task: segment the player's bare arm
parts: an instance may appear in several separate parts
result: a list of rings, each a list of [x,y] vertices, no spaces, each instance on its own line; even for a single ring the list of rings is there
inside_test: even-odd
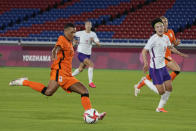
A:
[[[94,42],[97,46],[101,46],[102,45],[98,42]]]
[[[73,43],[72,41],[73,46],[80,44],[78,43],[80,42],[76,39],[73,39]]]
[[[55,60],[57,58],[57,54],[61,49],[61,47],[59,46],[55,46],[52,50],[52,60]]]
[[[102,46],[101,45],[100,43],[95,41],[94,38],[90,38],[90,40],[98,46]]]
[[[180,39],[176,39],[173,43],[176,47],[178,45],[182,42],[181,41]]]
[[[148,66],[147,55],[148,50],[144,49],[142,51],[142,55],[144,64],[143,69],[143,70],[145,74],[148,70]]]
[[[175,48],[172,46],[167,47],[174,53],[186,58],[188,57],[188,55],[183,53],[179,51]]]

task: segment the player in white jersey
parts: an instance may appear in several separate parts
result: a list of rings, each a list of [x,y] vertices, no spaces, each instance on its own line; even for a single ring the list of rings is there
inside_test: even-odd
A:
[[[164,26],[162,20],[159,18],[156,19],[152,21],[152,25],[156,33],[152,36],[150,38],[142,51],[143,61],[144,59],[144,65],[143,69],[146,74],[148,67],[147,57],[146,57],[148,50],[150,54],[150,68],[149,70],[150,76],[152,79],[153,83],[145,78],[145,76],[143,79],[146,85],[152,90],[156,93],[161,95],[161,98],[158,106],[156,110],[156,112],[167,112],[163,108],[167,101],[169,97],[172,90],[172,85],[171,78],[166,67],[165,62],[165,53],[167,48],[168,48],[173,52],[177,54],[180,54],[180,52],[176,50],[176,49],[172,47],[169,39],[168,36],[164,35]]]
[[[174,60],[171,56],[171,52],[170,49],[167,48],[166,50],[165,57],[165,63],[167,67],[168,68],[172,70],[172,72],[170,74],[172,81],[175,79],[178,74],[179,76],[180,70],[180,68],[178,64]],[[168,19],[166,17],[162,16],[160,17],[162,21],[164,24],[164,34],[167,35],[170,40],[170,41],[173,46],[178,46],[176,45],[180,44],[180,40],[175,38],[175,35],[172,29],[168,29]],[[140,80],[137,84],[134,85],[134,88],[135,92],[134,93],[136,97],[140,92],[141,86],[142,88],[145,84],[144,81]],[[185,58],[189,56],[188,55],[183,53],[180,53],[180,56],[185,57]],[[146,79],[151,80],[150,75],[148,74],[144,77],[146,77]]]
[[[95,88],[96,87],[94,83],[93,82],[93,71],[94,65],[92,61],[91,62],[90,57],[92,53],[92,46],[94,43],[98,46],[100,46],[99,40],[95,32],[91,31],[92,25],[93,24],[89,21],[86,21],[85,24],[85,30],[76,32],[75,36],[79,38],[79,42],[77,50],[78,54],[78,59],[79,59],[81,63],[80,62],[79,68],[76,69],[72,74],[72,76],[75,76],[81,72],[82,72],[85,67],[88,66],[88,73],[89,85],[91,88]]]

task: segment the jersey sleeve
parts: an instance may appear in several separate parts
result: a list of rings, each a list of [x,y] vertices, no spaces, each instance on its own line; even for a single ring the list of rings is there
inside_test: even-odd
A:
[[[169,29],[168,32],[169,32],[167,36],[169,37],[170,41],[173,45],[176,40],[175,35],[172,29]],[[170,35],[171,37],[168,36]]]
[[[58,40],[57,41],[55,46],[60,46],[62,50],[66,50],[66,49],[68,46],[68,44],[65,40],[64,36],[59,36]]]
[[[96,34],[97,33],[93,33],[93,37],[95,42],[99,42],[99,40]]]
[[[152,48],[152,44],[153,42],[151,38],[150,38],[144,48],[144,49],[149,50]]]
[[[63,48],[63,36],[59,36],[55,46],[61,46],[59,47]]]
[[[172,29],[171,32],[172,30],[173,40],[172,42],[176,41],[176,38],[174,33]]]
[[[80,37],[80,33],[78,32],[76,32],[75,35],[75,37]]]
[[[167,41],[166,42],[167,46],[171,46],[172,45],[170,41],[168,36],[166,36]]]

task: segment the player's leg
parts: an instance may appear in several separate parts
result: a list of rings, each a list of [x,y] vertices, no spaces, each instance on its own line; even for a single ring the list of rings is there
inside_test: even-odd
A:
[[[82,83],[78,82],[72,85],[67,89],[70,91],[75,92],[79,94],[81,94],[81,102],[84,109],[87,110],[91,109],[91,103],[89,98],[89,94],[88,90]]]
[[[90,104],[88,89],[74,77],[72,76],[73,77],[67,76],[61,76],[63,77],[62,80],[64,81],[60,82],[59,81],[60,86],[65,90],[69,92],[75,92],[79,94],[81,94],[81,98],[82,104],[85,110],[91,109],[91,102]]]
[[[173,73],[172,71],[170,75],[172,80],[174,80],[176,76],[180,73],[181,70],[179,64],[178,66],[177,62],[172,59],[169,61],[168,60],[167,67],[173,71]]]
[[[135,92],[135,96],[137,96],[140,92],[141,86],[142,88],[145,84],[144,79],[151,80],[151,78],[149,74],[147,74],[146,77],[142,77],[140,81],[136,84],[134,86]]]
[[[77,82],[73,84],[67,89],[70,91],[76,92],[77,93],[81,95],[81,102],[84,109],[87,110],[91,109],[91,102],[90,102],[88,89],[81,83],[79,82]],[[101,120],[105,117],[106,113],[104,112],[99,114],[99,119]]]
[[[168,80],[164,82],[165,88],[166,91],[171,92],[172,92],[172,88],[173,90],[172,85],[172,81],[170,80]]]
[[[165,93],[165,92],[164,88],[162,84],[155,84],[157,85],[154,84],[150,81],[146,79],[144,81],[147,86],[148,87],[157,94],[161,95]]]
[[[144,81],[147,86],[152,90],[158,94],[162,95],[161,96],[161,97],[158,107],[156,108],[156,112],[168,112],[166,111],[165,111],[163,107],[166,102],[165,101],[165,89],[164,82],[166,79],[170,79],[170,78],[169,73],[168,75],[169,77],[167,78],[164,77],[167,72],[168,74],[168,72],[165,66],[164,68],[158,69],[154,69],[150,68],[149,73],[150,71],[150,75],[152,78],[153,83],[150,81],[146,79]]]
[[[76,68],[72,74],[72,76],[75,76],[79,74],[80,72],[78,67],[77,70]]]
[[[39,92],[41,92],[45,87],[45,85],[41,84],[41,83],[29,81],[28,78],[19,78],[17,79],[16,79],[10,82],[9,85],[12,86],[28,86],[33,89]]]
[[[172,83],[171,78],[166,68],[163,68],[162,72],[160,73],[163,75],[163,79],[164,83],[163,83],[165,88],[165,92],[161,97],[158,107],[156,110],[158,112],[168,112],[166,111],[165,111],[163,107],[164,107],[164,106],[168,100],[171,92],[172,90]]]
[[[158,112],[168,112],[166,111],[165,111],[163,107],[164,107],[164,106],[167,102],[169,98],[170,94],[172,90],[171,80],[166,81],[164,83],[165,89],[165,93],[162,95],[161,94],[161,98],[157,109],[155,110]]]
[[[156,112],[168,112],[164,110],[166,109],[163,108],[165,104],[167,101],[167,99],[166,99],[168,95],[168,93],[166,93],[165,89],[164,84],[160,84],[154,85],[151,81],[147,80],[145,80],[146,85],[152,90],[158,94],[162,95],[161,96],[161,97],[158,107],[156,108]]]
[[[142,79],[138,82],[137,87],[139,89],[145,85],[144,80]],[[149,74],[148,74],[144,77],[148,80],[151,80],[151,78]]]
[[[46,95],[47,96],[51,96],[55,93],[59,86],[58,82],[54,80],[50,80],[47,88],[46,86],[43,91],[42,89],[42,94]]]
[[[161,71],[163,69],[156,69],[150,68],[149,71],[150,75],[152,79],[153,83],[149,80],[148,81],[145,77],[144,81],[147,86],[148,87],[156,93],[162,95],[164,92],[163,84],[164,80],[163,82],[163,77]]]
[[[86,58],[83,63],[87,66],[88,66],[88,71],[89,85],[90,87],[95,88],[96,87],[94,83],[93,82],[93,71],[94,65],[92,61],[88,58]]]
[[[75,69],[75,70],[72,74],[72,76],[75,76],[81,72],[82,72],[86,65],[83,63],[86,58],[90,58],[90,56],[79,52],[77,58],[78,56],[78,59],[80,62],[79,68]]]
[[[73,71],[72,76],[76,76],[77,75],[81,72],[83,71],[83,69],[87,66],[82,62],[81,62],[78,68],[74,70],[74,73]]]
[[[160,99],[158,107],[156,108],[156,112],[164,112],[168,112],[164,110],[166,109],[163,108],[167,101],[169,96],[169,93],[165,91],[165,87],[164,84],[158,84],[155,86],[151,81],[147,80],[144,81],[147,82],[146,85],[155,92],[157,93],[158,92],[161,96],[161,99]],[[157,91],[156,90],[157,88]]]
[[[47,87],[41,83],[30,81],[26,78],[20,78],[15,80],[14,80],[9,83],[10,86],[27,86],[33,89],[34,90],[35,90],[47,96],[51,96],[57,89],[59,85],[58,84],[56,81],[52,80],[50,80],[48,87]]]

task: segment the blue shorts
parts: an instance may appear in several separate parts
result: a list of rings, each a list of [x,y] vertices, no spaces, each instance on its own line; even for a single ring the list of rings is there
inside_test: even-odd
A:
[[[90,55],[87,55],[79,52],[78,54],[78,58],[80,62],[83,62],[86,58],[90,59]]]
[[[150,68],[149,70],[150,76],[152,79],[154,85],[161,84],[163,84],[165,81],[170,80],[171,80],[171,78],[168,71],[166,67],[165,67],[158,69]]]

